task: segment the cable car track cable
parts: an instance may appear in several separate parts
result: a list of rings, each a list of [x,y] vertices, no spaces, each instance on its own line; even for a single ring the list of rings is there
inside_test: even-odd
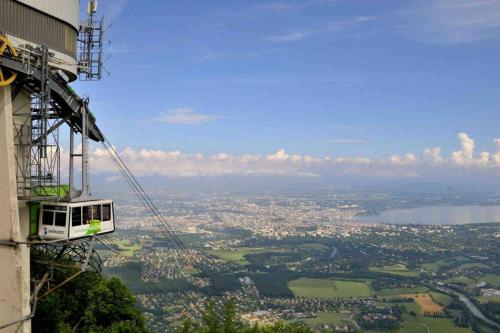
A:
[[[210,277],[190,258],[187,249],[180,239],[175,234],[172,229],[168,224],[152,201],[149,197],[141,187],[142,191],[138,188],[140,185],[130,171],[126,166],[124,162],[119,156],[114,148],[109,148],[105,144],[105,146],[116,165],[133,190],[145,207],[150,209],[153,213],[153,214],[166,229],[167,233],[174,241],[180,249],[185,251],[189,262],[197,269],[202,276],[210,281]],[[216,294],[220,294],[220,292],[214,287],[210,285]],[[115,155],[120,159],[122,163],[119,162],[115,156]],[[135,182],[130,178],[134,177]],[[108,142],[109,146],[112,147],[112,145]],[[128,172],[124,169],[127,168]],[[112,153],[111,149],[114,151]]]
[[[167,232],[181,250],[187,251],[187,248],[184,244],[178,237],[150,198],[125,163],[121,158],[113,147],[105,137],[106,141],[111,148],[106,147],[107,149],[112,151],[111,155],[116,164],[119,169],[123,169],[122,175],[125,175],[126,178],[130,180],[129,184],[134,187],[145,203],[157,218],[161,224],[167,228]],[[120,162],[116,159],[117,157]],[[116,157],[115,159],[114,154]]]
[[[186,256],[193,266],[198,270],[200,274],[210,282],[212,280],[205,271],[198,266],[195,261],[189,258],[188,249],[175,233],[172,228],[163,216],[137,179],[132,173],[113,146],[104,135],[104,140],[103,145],[109,153],[115,164],[127,181],[143,204],[153,212],[153,214],[158,220],[167,230],[167,232],[179,248],[186,252]],[[221,295],[218,289],[214,286],[213,282],[208,285],[217,295]]]
[[[187,248],[175,233],[171,227],[161,214],[159,210],[146,193],[140,184],[125,164],[125,163],[119,156],[114,148],[110,148],[114,151],[110,153],[115,163],[120,170],[122,170],[122,175],[124,175],[128,181],[129,185],[131,185],[136,193],[136,195],[142,199],[143,204],[148,206],[151,210],[153,214],[159,221],[167,230],[166,231],[176,244],[181,250],[185,251],[188,261],[198,270],[200,275],[205,278],[209,281],[213,280],[204,271],[204,270],[199,267],[194,260],[191,259]],[[211,289],[217,294],[221,294],[211,283],[210,285]],[[121,160],[121,165],[117,160],[114,156],[115,155]],[[108,141],[109,146],[113,146]]]

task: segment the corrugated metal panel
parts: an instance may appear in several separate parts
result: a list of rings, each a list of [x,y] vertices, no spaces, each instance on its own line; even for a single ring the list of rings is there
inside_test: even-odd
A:
[[[75,29],[79,30],[80,19],[79,15],[80,7],[79,0],[16,0],[41,11],[57,18],[72,25]]]
[[[60,69],[64,71],[68,75],[72,82],[76,78],[77,70],[77,62],[74,56],[72,56],[65,54],[53,49],[50,50],[53,52],[53,56],[49,61],[51,67]],[[14,47],[19,48],[25,45],[30,42],[26,40],[19,37],[15,37],[9,34],[7,35]],[[37,46],[33,42],[33,46]]]
[[[51,49],[70,55],[75,59],[76,53],[76,49],[77,31],[70,25],[53,17],[13,0],[0,0],[0,30],[9,34],[40,45],[45,45]]]

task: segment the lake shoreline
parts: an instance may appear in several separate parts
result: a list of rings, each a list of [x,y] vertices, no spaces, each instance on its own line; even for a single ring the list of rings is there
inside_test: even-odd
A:
[[[390,209],[382,211],[377,215],[361,216],[357,216],[355,219],[356,222],[364,223],[385,224],[410,225],[454,225],[494,223],[500,222],[500,205],[476,205],[454,206],[441,205],[439,206],[424,206],[416,208],[402,208]]]

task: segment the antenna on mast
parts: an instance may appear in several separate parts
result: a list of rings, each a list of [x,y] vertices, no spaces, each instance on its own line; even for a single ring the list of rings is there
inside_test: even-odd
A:
[[[104,18],[96,19],[95,16],[97,12],[98,2],[97,0],[89,0],[87,8],[87,20],[81,22],[79,31],[78,44],[78,55],[77,53],[79,79],[85,81],[93,81],[102,79],[103,65],[103,55],[104,29]]]
[[[89,0],[87,10],[88,15],[91,16],[95,13],[97,12],[97,0]]]

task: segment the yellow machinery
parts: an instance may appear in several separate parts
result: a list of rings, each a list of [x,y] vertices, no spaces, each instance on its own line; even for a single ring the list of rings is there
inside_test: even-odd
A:
[[[13,57],[17,57],[17,53],[15,49],[10,42],[6,36],[0,35],[0,55]],[[9,85],[17,78],[17,73],[0,66],[0,87],[4,87]]]

